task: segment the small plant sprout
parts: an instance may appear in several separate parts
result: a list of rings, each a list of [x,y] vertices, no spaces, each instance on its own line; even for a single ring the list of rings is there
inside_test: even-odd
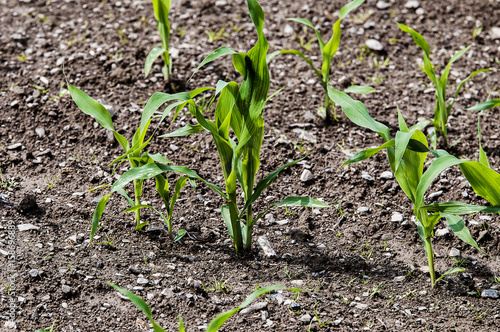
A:
[[[189,109],[192,115],[196,117],[198,124],[194,126],[189,125],[164,136],[165,137],[184,136],[204,130],[210,132],[217,148],[225,182],[226,193],[222,192],[218,187],[211,185],[224,199],[227,205],[222,206],[221,213],[237,253],[251,250],[253,228],[257,221],[272,207],[286,206],[329,207],[326,203],[306,197],[289,197],[279,202],[273,204],[258,215],[254,216],[252,205],[260,196],[262,192],[272,184],[283,169],[298,163],[301,159],[287,163],[257,183],[256,177],[260,164],[260,154],[264,136],[264,121],[262,113],[266,103],[272,96],[268,96],[270,85],[270,78],[266,58],[269,45],[264,35],[264,12],[256,0],[247,0],[251,18],[257,31],[258,37],[256,44],[248,53],[237,53],[228,47],[221,47],[204,59],[195,72],[204,65],[222,56],[232,54],[234,68],[244,77],[240,87],[237,82],[218,82],[213,99],[220,93],[215,109],[215,121],[207,120],[193,101]],[[244,205],[239,211],[237,188],[238,182],[242,190]]]
[[[39,329],[34,332],[56,332],[55,324],[57,323],[57,320],[54,320],[54,321],[50,327],[46,329]]]
[[[423,70],[433,84],[435,91],[436,100],[434,114],[434,118],[432,122],[435,132],[430,136],[432,148],[436,150],[437,142],[437,133],[443,137],[444,146],[448,148],[448,121],[450,113],[460,91],[468,80],[481,73],[492,70],[490,69],[483,69],[473,72],[466,78],[459,83],[454,96],[448,104],[446,104],[446,97],[447,87],[449,83],[449,76],[451,65],[469,50],[471,46],[465,47],[454,55],[449,61],[440,78],[436,73],[434,67],[430,61],[430,46],[421,34],[409,27],[398,23],[399,28],[403,31],[408,33],[412,36],[414,41],[423,51],[423,55],[424,65]]]
[[[435,227],[441,218],[445,218],[449,226],[460,239],[481,251],[461,218],[451,214],[438,212],[430,213],[424,209],[424,195],[430,185],[443,170],[455,165],[461,165],[470,161],[463,159],[459,159],[450,155],[445,150],[430,150],[425,136],[421,131],[429,122],[424,120],[409,129],[398,109],[399,130],[396,134],[395,139],[391,139],[388,127],[372,118],[362,103],[354,100],[345,93],[329,88],[328,92],[333,101],[341,106],[344,112],[352,122],[360,126],[371,130],[379,134],[386,142],[379,147],[362,150],[342,165],[346,165],[364,160],[385,149],[391,169],[401,188],[413,204],[413,209],[416,219],[417,230],[423,242],[428,261],[432,288],[442,278],[453,273],[462,272],[464,268],[454,268],[444,273],[437,280],[434,265],[434,254],[431,241]],[[430,151],[435,158],[424,174],[424,164]]]
[[[149,75],[153,64],[158,57],[161,56],[163,60],[164,64],[162,71],[165,81],[169,81],[172,71],[172,61],[170,53],[170,28],[169,15],[171,4],[171,0],[152,0],[158,30],[161,40],[161,46],[154,47],[147,56],[144,68],[144,73],[146,77]]]
[[[316,35],[320,49],[322,60],[321,68],[319,69],[315,67],[311,59],[298,50],[285,50],[277,51],[269,55],[269,60],[278,54],[293,54],[305,60],[316,74],[324,90],[325,97],[324,108],[320,109],[319,114],[324,115],[325,121],[331,121],[332,117],[331,112],[333,108],[333,120],[337,119],[336,111],[327,93],[327,88],[330,81],[330,77],[332,60],[339,47],[341,34],[341,22],[351,11],[359,7],[366,0],[354,0],[340,9],[339,18],[334,24],[332,30],[333,30],[332,35],[327,43],[324,42],[319,32],[309,20],[300,18],[290,18],[288,20],[300,23],[313,30]],[[367,86],[355,86],[355,85],[348,88],[346,92],[362,94],[372,93],[376,90]]]
[[[112,193],[117,192],[127,200],[131,208],[125,212],[135,212],[136,230],[140,230],[149,223],[140,221],[140,208],[150,208],[161,215],[169,229],[170,237],[173,238],[171,220],[172,210],[180,191],[186,182],[183,177],[176,182],[174,194],[170,193],[168,182],[160,173],[156,174],[157,190],[165,202],[168,212],[166,217],[148,205],[142,205],[140,199],[142,195],[144,179],[150,178],[139,171],[129,173],[139,167],[157,162],[166,163],[171,162],[160,154],[152,155],[144,151],[157,129],[172,109],[175,109],[174,121],[180,111],[190,99],[210,88],[204,88],[198,89],[189,93],[185,92],[176,94],[156,93],[150,98],[143,111],[140,125],[133,136],[130,142],[114,128],[111,115],[105,107],[82,91],[68,83],[68,88],[72,98],[82,112],[95,118],[101,126],[112,132],[116,140],[124,150],[124,154],[113,161],[110,165],[119,164],[128,160],[131,169],[120,178],[122,186],[113,186],[110,193],[102,197],[98,203],[93,215],[90,239],[92,241],[107,203]],[[152,121],[155,117],[160,117],[157,127],[149,138],[145,137]],[[128,183],[127,179],[133,183],[134,191],[134,200],[131,199],[123,187]],[[166,102],[170,102],[161,115],[154,115],[160,106]],[[185,170],[194,174],[190,169],[180,167],[180,171]],[[90,190],[110,186],[103,185]],[[172,169],[167,167],[166,172]]]
[[[234,315],[252,303],[258,297],[276,290],[287,289],[285,286],[269,286],[256,289],[253,293],[252,293],[236,308],[223,312],[210,321],[206,329],[207,332],[216,332]],[[135,305],[142,311],[152,324],[154,332],[166,332],[153,318],[151,309],[147,303],[142,298],[127,290],[121,288],[111,283],[107,283],[116,290],[124,295]],[[179,315],[179,332],[185,332],[185,327],[182,319]],[[291,288],[288,291],[299,292],[302,290]]]

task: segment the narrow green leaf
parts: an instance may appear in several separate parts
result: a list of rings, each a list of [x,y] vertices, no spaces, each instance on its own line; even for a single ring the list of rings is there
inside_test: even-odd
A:
[[[153,64],[158,57],[161,56],[164,51],[164,50],[161,46],[157,46],[152,49],[149,53],[145,61],[144,72],[146,78],[149,74]]]
[[[323,208],[330,207],[329,205],[321,201],[312,198],[306,197],[298,197],[290,196],[279,202],[272,204],[272,205],[277,207],[284,206],[300,206],[314,208]]]
[[[230,48],[224,46],[219,48],[206,57],[195,70],[188,80],[188,82],[189,82],[198,70],[206,64],[222,56],[236,54],[237,52]]]
[[[435,282],[436,285],[441,279],[442,279],[452,274],[457,273],[465,272],[466,269],[462,267],[455,267],[443,273]]]
[[[230,214],[229,207],[226,205],[225,205],[221,207],[221,212],[223,219],[224,222],[228,230],[229,234],[232,240],[234,237],[234,233],[232,229],[231,219]]]
[[[359,7],[365,0],[355,0],[351,2],[342,7],[339,13],[339,17],[340,19],[344,19],[351,11]]]
[[[111,130],[115,133],[115,129],[113,125],[111,116],[104,106],[103,106],[95,100],[82,91],[72,85],[67,83],[70,94],[72,98],[82,112],[86,114],[90,115],[96,119],[105,129]]]
[[[423,49],[425,53],[429,56],[430,54],[430,48],[428,44],[424,38],[418,32],[407,26],[399,23],[397,23],[397,24],[401,30],[406,32],[410,34],[413,38],[415,43],[422,49]]]
[[[104,196],[100,199],[94,212],[92,220],[92,224],[90,237],[90,241],[91,243],[93,239],[97,230],[101,218],[105,208],[108,200],[112,193],[109,194]]]
[[[467,179],[471,186],[478,195],[484,198],[493,205],[500,205],[500,174],[476,161],[470,161],[459,165],[462,172]]]
[[[182,229],[178,231],[173,241],[176,242],[183,238],[187,233],[187,231],[183,229]]]
[[[292,54],[298,56],[304,60],[306,61],[306,62],[316,74],[322,84],[324,84],[322,75],[320,71],[315,67],[312,61],[301,52],[297,50],[281,50],[280,52],[279,50],[279,54]]]
[[[449,155],[438,158],[434,161],[423,175],[418,185],[414,204],[418,208],[422,206],[424,201],[424,195],[426,191],[432,182],[441,172],[447,168],[455,165],[462,164],[469,161],[465,159],[459,159],[453,156]]]
[[[252,195],[248,199],[245,204],[240,215],[240,219],[245,213],[248,208],[255,200],[259,198],[263,190],[269,187],[276,179],[279,173],[284,169],[290,166],[294,165],[304,159],[306,157],[299,159],[286,164],[274,171],[260,181],[259,181],[254,190]]]
[[[149,306],[143,299],[131,292],[127,290],[121,288],[114,284],[108,282],[108,284],[114,288],[114,289],[128,297],[130,301],[140,309],[150,321],[152,323],[154,332],[166,332],[160,325],[155,322],[152,316],[151,310]]]
[[[346,93],[365,94],[369,94],[374,92],[377,90],[372,87],[368,86],[366,86],[352,85],[343,91]]]
[[[331,100],[337,104],[341,106],[344,112],[349,119],[359,126],[369,129],[377,133],[386,141],[390,141],[390,135],[389,128],[383,124],[374,120],[368,113],[367,109],[361,102],[353,100],[350,96],[343,92],[334,89],[328,86],[328,94]]]
[[[450,215],[460,215],[476,213],[480,212],[489,213],[500,213],[500,206],[486,206],[474,205],[456,201],[450,202],[437,203],[429,205],[422,206],[420,209],[431,211],[439,212]]]
[[[318,43],[320,47],[320,51],[322,52],[325,44],[323,41],[321,36],[320,33],[309,20],[300,18],[289,18],[286,20],[293,21],[306,25],[306,26],[312,28],[315,33],[317,37]]]
[[[181,315],[179,315],[179,332],[185,332],[185,329],[183,321]]]
[[[463,241],[468,244],[472,246],[481,252],[483,252],[478,246],[476,242],[472,237],[468,229],[465,225],[461,217],[454,215],[444,213],[440,213],[442,217],[446,218],[448,225],[457,236]]]
[[[482,102],[472,107],[468,108],[466,108],[466,110],[473,111],[480,111],[489,109],[493,108],[498,107],[500,106],[500,99],[494,99],[488,101]]]
[[[363,150],[359,152],[341,165],[341,167],[346,165],[364,160],[369,158],[385,148],[394,147],[395,145],[395,140],[391,140],[376,148],[371,148]]]
[[[164,135],[158,136],[162,138],[179,137],[186,136],[197,133],[204,130],[204,128],[199,124],[193,125],[189,124],[184,127],[178,129],[170,133]]]

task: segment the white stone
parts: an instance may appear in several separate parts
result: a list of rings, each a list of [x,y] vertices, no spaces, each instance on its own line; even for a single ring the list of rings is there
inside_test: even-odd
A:
[[[263,251],[265,256],[270,257],[274,257],[276,256],[276,252],[272,249],[271,245],[267,238],[268,237],[262,236],[260,237],[259,237],[257,242],[259,246],[262,250]]]
[[[314,177],[312,173],[309,170],[305,169],[302,174],[300,178],[300,179],[302,182],[306,182],[312,180]]]
[[[385,171],[380,174],[379,178],[384,180],[388,180],[393,178],[393,173],[390,171]]]
[[[394,212],[392,215],[391,220],[393,222],[399,222],[403,221],[403,216],[402,214],[398,212]]]
[[[405,5],[404,4],[405,8],[411,9],[415,9],[419,7],[420,5],[419,1],[413,0],[408,1]]]
[[[380,1],[378,1],[376,5],[378,9],[382,9],[381,10],[389,8],[392,5],[388,2]]]
[[[22,225],[18,225],[18,229],[20,232],[24,231],[33,230],[37,230],[41,229],[37,226],[30,224],[20,224]]]
[[[383,46],[378,40],[374,39],[370,39],[366,40],[365,44],[370,50],[379,51],[383,50],[384,48]]]
[[[449,253],[449,256],[452,257],[459,257],[460,255],[460,250],[456,249],[457,248],[452,248]]]
[[[490,37],[493,39],[500,39],[500,27],[492,27],[490,31]]]
[[[286,36],[290,36],[294,34],[294,31],[292,27],[288,24],[286,24],[284,28],[284,35]]]
[[[445,229],[439,229],[435,232],[435,236],[441,237],[444,236],[448,235],[450,231],[449,230],[448,228],[443,228]]]

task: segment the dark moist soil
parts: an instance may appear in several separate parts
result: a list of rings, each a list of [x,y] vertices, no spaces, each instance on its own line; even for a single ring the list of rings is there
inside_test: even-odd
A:
[[[148,301],[159,324],[174,332],[181,314],[189,332],[200,330],[216,315],[237,305],[258,286],[282,285],[304,289],[298,296],[288,290],[256,300],[265,303],[260,309],[233,317],[221,330],[324,331],[388,330],[489,331],[500,330],[500,310],[496,299],[481,297],[482,292],[498,288],[493,279],[500,273],[499,216],[477,215],[466,217],[466,224],[486,255],[459,241],[441,220],[434,242],[437,270],[442,272],[456,266],[466,267],[466,272],[450,276],[431,289],[424,250],[412,219],[411,205],[394,180],[379,178],[389,167],[384,154],[346,168],[339,165],[359,149],[382,144],[380,137],[351,123],[342,113],[338,122],[327,126],[314,114],[323,101],[323,91],[305,62],[293,56],[278,56],[271,64],[271,91],[286,88],[269,102],[265,111],[266,131],[259,179],[288,161],[308,155],[303,164],[286,169],[256,204],[255,212],[290,195],[305,195],[326,201],[332,208],[320,210],[297,208],[274,210],[255,227],[254,238],[267,237],[277,256],[268,258],[257,246],[247,255],[236,256],[220,216],[221,198],[201,183],[194,192],[188,185],[182,192],[174,213],[174,229],[190,232],[181,243],[172,243],[161,229],[162,223],[154,213],[143,210],[143,220],[151,222],[145,231],[136,232],[132,215],[122,213],[128,206],[120,196],[111,197],[95,241],[88,247],[90,215],[106,189],[87,191],[101,184],[111,184],[128,169],[123,163],[114,174],[109,164],[122,150],[96,122],[77,108],[64,87],[65,74],[69,82],[114,108],[114,126],[129,139],[138,125],[143,105],[154,92],[188,91],[203,86],[214,86],[218,79],[238,79],[229,59],[219,60],[201,69],[188,84],[187,79],[205,56],[223,44],[245,52],[253,46],[256,36],[244,1],[174,1],[171,15],[174,70],[172,83],[163,82],[159,60],[148,79],[143,77],[143,64],[150,49],[160,43],[150,1],[4,0],[0,3],[1,22],[0,161],[2,185],[0,189],[0,228],[1,328],[5,332],[10,298],[17,302],[16,321],[19,332],[49,327],[56,319],[57,331],[150,331],[146,316],[107,285],[109,281],[133,291]],[[434,98],[427,85],[428,81],[418,66],[422,54],[408,35],[400,31],[394,22],[407,23],[425,36],[431,45],[433,63],[442,70],[453,53],[470,44],[471,50],[453,65],[450,78],[453,88],[472,71],[488,67],[498,69],[499,43],[490,33],[500,20],[499,1],[421,1],[419,8],[405,8],[406,1],[397,1],[380,10],[376,1],[368,1],[344,20],[341,47],[334,60],[331,86],[342,89],[352,84],[373,85],[378,92],[358,97],[376,119],[396,130],[398,106],[409,124],[432,116]],[[307,42],[315,35],[285,18],[300,17],[310,19],[328,38],[343,1],[263,1],[270,51],[301,47],[291,28]],[[494,72],[466,84],[453,109],[449,133],[452,155],[478,160],[477,116],[463,109],[488,98],[498,98],[499,78]],[[188,166],[213,183],[224,185],[213,141],[206,132],[182,139],[154,139],[149,151],[160,152],[175,164]],[[484,205],[455,167],[442,173],[427,193],[443,192],[436,201],[460,200]],[[488,111],[482,119],[483,145],[495,170],[500,162],[498,112]],[[7,293],[9,279],[7,251],[9,222],[34,225],[34,229],[16,232],[17,250],[15,292]],[[161,203],[149,180],[142,199],[160,208]],[[369,38],[380,40],[385,50],[369,53],[362,45]],[[227,36],[210,44],[206,31],[224,28]],[[183,111],[171,130],[193,122],[188,112]],[[299,178],[305,168],[312,172],[313,180],[304,184]],[[472,33],[475,26],[485,27],[473,41]],[[452,247],[460,251],[459,258],[449,258]],[[149,281],[145,286],[136,283],[141,276]],[[303,129],[309,134],[304,141],[299,136]],[[315,44],[307,54],[319,54]],[[316,312],[323,327],[313,320]],[[170,131],[162,126],[160,134]]]

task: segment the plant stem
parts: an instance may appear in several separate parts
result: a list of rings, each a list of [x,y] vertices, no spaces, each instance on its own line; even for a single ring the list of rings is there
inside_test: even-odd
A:
[[[432,247],[431,237],[427,237],[426,239],[425,237],[424,244],[426,253],[428,260],[429,267],[429,271],[431,278],[431,285],[433,289],[435,283],[435,279],[434,260],[434,255]]]
[[[134,187],[135,199],[135,203],[136,205],[140,205],[140,198],[142,190],[140,180],[134,180]],[[135,215],[136,225],[137,227],[140,223],[140,209],[139,209],[135,211]]]
[[[251,204],[247,210],[246,230],[246,238],[245,249],[246,251],[250,251],[251,250],[252,240],[252,229],[253,231],[252,220],[253,215],[252,212],[252,207]]]
[[[325,91],[325,120],[328,122],[332,121],[331,120],[331,116],[330,111],[332,107],[332,103],[330,99],[326,90]],[[337,119],[336,110],[334,110],[334,119]]]
[[[240,222],[238,216],[238,211],[236,203],[236,192],[228,193],[229,200],[228,205],[230,214],[232,231],[233,231],[233,240],[235,247],[235,251],[238,255],[240,249],[243,249],[243,243],[242,238],[241,227]]]

